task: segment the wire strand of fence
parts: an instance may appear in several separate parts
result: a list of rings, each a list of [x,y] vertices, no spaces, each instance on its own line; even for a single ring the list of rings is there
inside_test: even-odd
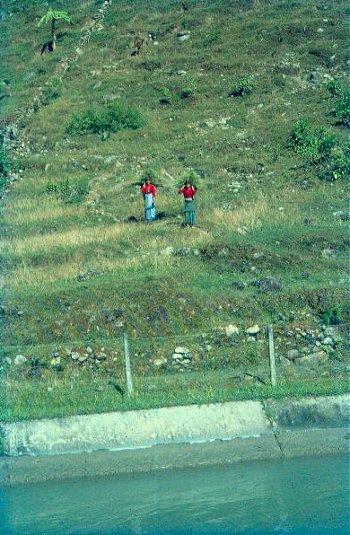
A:
[[[96,344],[119,343],[121,346],[123,342],[124,331],[112,337],[106,337],[89,339],[59,340],[52,342],[37,344],[28,344],[2,345],[2,351],[5,352],[13,350],[27,349],[54,348],[62,348],[62,346],[76,346],[81,344],[88,345]],[[140,334],[127,332],[130,340],[174,340],[194,339],[199,337],[220,336],[231,337],[225,333],[225,328],[218,328],[217,330],[209,331],[200,331],[184,334],[175,333],[164,335]],[[350,322],[344,322],[334,325],[328,325],[324,327],[342,327],[349,326]],[[267,330],[270,324],[260,327],[260,333],[267,333]],[[274,329],[280,324],[272,324]],[[246,332],[242,331],[242,335]],[[240,336],[238,332],[236,336]]]

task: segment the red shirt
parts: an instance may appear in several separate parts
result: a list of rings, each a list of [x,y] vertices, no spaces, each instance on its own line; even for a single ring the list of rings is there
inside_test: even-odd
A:
[[[149,185],[144,184],[141,188],[141,191],[143,194],[147,194],[151,193],[155,198],[156,194],[156,188],[153,184],[149,184]]]
[[[178,194],[183,194],[186,199],[193,199],[196,194],[196,189],[192,186],[188,188],[185,187],[181,188],[178,192]]]

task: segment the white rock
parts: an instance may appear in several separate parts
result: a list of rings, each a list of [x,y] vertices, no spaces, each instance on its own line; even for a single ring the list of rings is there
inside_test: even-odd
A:
[[[246,334],[251,335],[257,335],[260,331],[260,326],[259,328],[258,324],[256,324],[245,330]]]
[[[230,324],[226,326],[225,329],[226,336],[230,337],[231,336],[236,335],[234,334],[239,334],[239,329],[236,325]]]
[[[175,348],[174,353],[177,354],[189,354],[190,352],[190,351],[187,347],[181,346],[179,346]]]
[[[77,352],[72,352],[71,354],[71,358],[74,360],[78,360],[80,356],[81,355]]]
[[[153,364],[158,367],[159,367],[167,363],[167,359],[165,358],[157,358],[153,360]]]
[[[324,337],[323,344],[324,345],[332,345],[333,343],[333,341],[331,337],[326,337],[325,339]]]
[[[27,363],[27,358],[24,356],[19,354],[18,356],[17,354],[14,360],[14,364],[18,366],[21,365],[23,365],[26,361]]]

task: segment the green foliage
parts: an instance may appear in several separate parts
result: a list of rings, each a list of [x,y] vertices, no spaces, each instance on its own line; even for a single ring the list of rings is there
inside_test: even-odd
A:
[[[81,178],[73,185],[68,179],[61,181],[54,181],[50,180],[46,186],[46,193],[52,194],[56,196],[66,203],[69,204],[79,204],[85,197],[89,192],[89,187],[87,179]]]
[[[340,149],[339,153],[335,154],[328,163],[328,167],[324,173],[322,177],[326,180],[331,181],[348,178],[350,174],[350,144]]]
[[[64,20],[68,22],[71,22],[70,18],[67,12],[65,11],[54,10],[50,8],[47,12],[40,20],[36,26],[40,26],[44,24],[51,23],[55,20]]]
[[[154,168],[146,168],[143,172],[141,176],[141,180],[144,181],[147,179],[153,180],[156,178],[157,174]]]
[[[340,123],[350,128],[350,88],[341,94],[338,98],[333,114],[337,119]]]
[[[326,84],[326,88],[329,92],[332,97],[339,97],[342,93],[342,86],[340,82],[333,80],[331,81],[330,81]]]
[[[339,308],[336,306],[331,306],[326,308],[320,313],[323,322],[327,325],[337,325],[341,323],[340,314]]]
[[[161,92],[162,96],[159,103],[167,105],[172,103],[173,99],[173,97],[169,88],[165,86],[165,87],[162,88]]]
[[[206,36],[203,41],[203,45],[206,47],[209,46],[217,41],[219,37],[219,32],[216,28],[211,30],[210,30]]]
[[[295,124],[289,137],[288,147],[305,157],[311,163],[316,164],[329,159],[332,149],[336,146],[337,142],[336,137],[332,134],[328,133],[323,127],[319,127],[312,125],[308,119],[301,119]]]
[[[67,126],[67,133],[81,135],[87,133],[116,132],[126,129],[136,129],[140,128],[145,124],[145,120],[141,112],[135,109],[118,103],[114,103],[105,109],[90,109],[79,114],[74,114],[73,117]]]
[[[0,145],[0,177],[6,175],[8,171],[9,167],[9,161],[8,156],[5,151],[2,145]]]
[[[235,81],[235,82],[232,89],[229,94],[230,97],[245,96],[250,94],[254,91],[256,87],[252,77],[250,76],[246,76],[244,77],[239,79]]]
[[[195,171],[191,170],[185,174],[179,185],[180,186],[182,186],[187,181],[197,189],[198,189],[198,184],[199,176]]]
[[[195,80],[191,79],[190,79],[186,85],[181,89],[180,96],[181,99],[184,99],[193,97],[195,92],[197,89],[197,85]]]

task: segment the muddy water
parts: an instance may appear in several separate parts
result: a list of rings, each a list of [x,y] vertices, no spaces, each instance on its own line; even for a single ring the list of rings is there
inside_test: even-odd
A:
[[[96,478],[75,479],[9,487],[2,490],[0,501],[1,535],[77,534],[123,534],[188,533],[208,534],[235,533],[256,534],[260,533],[289,534],[329,534],[344,535],[349,533],[348,508],[349,504],[348,459],[345,454],[310,458],[279,459],[218,466],[191,468]]]

